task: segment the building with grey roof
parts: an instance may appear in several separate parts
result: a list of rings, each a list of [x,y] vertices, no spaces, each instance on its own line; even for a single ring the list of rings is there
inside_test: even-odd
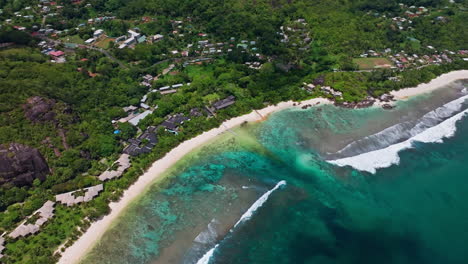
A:
[[[235,103],[235,97],[231,95],[224,99],[218,101],[212,104],[212,109],[213,107],[216,111],[217,110],[223,109]]]
[[[191,119],[188,117],[184,116],[184,114],[183,113],[179,113],[168,117],[161,125],[162,126],[168,131],[173,133],[177,133],[180,125],[182,125],[185,121],[189,121]]]
[[[153,112],[154,111],[148,110],[147,110],[142,113],[134,117],[127,121],[131,124],[135,126],[138,125],[139,122],[147,116]]]
[[[212,107],[205,106],[206,110],[212,115],[214,115],[217,110],[220,110],[228,107],[235,103],[235,97],[231,95],[221,100],[217,101],[210,106]]]
[[[124,149],[124,153],[132,156],[136,156],[144,153],[148,153],[152,151],[150,150],[156,145],[158,141],[156,131],[157,127],[151,126],[142,134],[136,138],[132,139],[129,140],[129,145]]]

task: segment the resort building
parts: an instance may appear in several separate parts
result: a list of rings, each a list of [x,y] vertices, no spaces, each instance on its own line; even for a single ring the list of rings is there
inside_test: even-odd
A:
[[[170,117],[164,121],[161,125],[162,126],[166,129],[166,131],[177,134],[179,130],[179,126],[183,124],[185,121],[189,121],[191,119],[188,117],[184,116],[183,112],[172,116],[168,116]]]
[[[51,201],[47,201],[41,208],[36,211],[30,216],[21,224],[8,235],[8,236],[14,239],[20,237],[24,237],[33,234],[37,233],[42,225],[48,220],[53,217],[54,213],[54,205],[55,203]],[[27,223],[30,221],[35,219],[33,218],[38,218],[32,223]]]
[[[147,129],[144,133],[135,139],[130,139],[129,142],[130,144],[124,149],[124,153],[132,156],[136,156],[144,153],[148,153],[152,151],[151,150],[157,143],[158,142],[156,132],[156,127],[152,126]]]
[[[138,125],[139,122],[147,116],[153,112],[151,110],[147,110],[142,113],[134,117],[127,121],[131,124],[135,126]]]
[[[217,101],[214,103],[213,103],[211,107],[206,107],[206,108],[210,113],[214,115],[214,113],[218,110],[220,110],[226,108],[235,103],[235,97],[231,95],[232,96],[229,96],[224,99]]]
[[[69,192],[57,195],[56,196],[56,201],[68,206],[72,206],[83,202],[88,202],[95,198],[103,189],[103,184],[98,185],[87,188],[85,188],[81,190]],[[77,196],[76,195],[77,192],[83,192],[83,195]]]
[[[131,163],[128,154],[122,154],[118,160],[114,163],[112,167],[116,164],[118,164],[118,166],[116,170],[107,170],[101,174],[98,178],[100,179],[98,180],[105,181],[111,179],[117,178],[121,176],[125,170],[129,168]]]

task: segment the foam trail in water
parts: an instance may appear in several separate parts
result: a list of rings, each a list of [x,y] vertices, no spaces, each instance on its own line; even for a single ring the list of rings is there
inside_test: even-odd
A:
[[[267,200],[271,194],[272,193],[279,188],[284,185],[286,185],[286,181],[282,180],[282,181],[278,182],[275,187],[268,191],[264,194],[257,200],[253,203],[251,207],[243,214],[234,226],[230,231],[231,232],[241,223],[250,219],[255,211],[263,205]],[[213,255],[215,250],[219,245],[220,244],[217,244],[201,257],[197,262],[197,264],[208,264],[210,260]]]
[[[402,150],[414,147],[413,146],[413,142],[433,143],[441,143],[443,138],[448,138],[453,136],[456,131],[456,122],[463,118],[468,112],[468,108],[450,118],[435,126],[431,127],[419,134],[403,142],[392,145],[386,148],[364,153],[356,156],[336,160],[328,161],[331,163],[341,167],[346,166],[350,166],[361,171],[366,171],[374,174],[377,169],[389,167],[394,164],[398,164],[400,160],[398,153]]]
[[[377,133],[355,141],[349,144],[341,150],[336,153],[329,156],[329,159],[334,160],[357,155],[363,153],[369,152],[387,147],[410,138],[419,134],[423,131],[440,123],[447,118],[450,117],[461,110],[464,104],[468,99],[468,95],[465,95],[442,106],[434,110],[427,113],[418,120],[410,122],[410,121],[397,124],[387,128]]]

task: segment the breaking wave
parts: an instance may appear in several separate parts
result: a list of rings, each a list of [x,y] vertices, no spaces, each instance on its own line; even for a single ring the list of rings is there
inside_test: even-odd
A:
[[[219,244],[217,244],[212,248],[200,258],[197,262],[197,264],[208,264],[215,251]]]
[[[385,168],[395,164],[399,164],[400,159],[398,154],[401,150],[408,149],[413,147],[413,142],[432,143],[441,143],[444,138],[452,137],[456,131],[456,123],[464,117],[468,113],[468,109],[467,109],[449,118],[437,125],[429,128],[405,141],[377,150],[368,152],[351,157],[328,161],[333,164],[340,166],[340,167],[349,166],[361,171],[366,171],[374,174],[378,168]]]
[[[279,188],[284,185],[286,185],[286,181],[282,180],[283,181],[278,182],[275,187],[263,194],[260,198],[255,201],[252,205],[240,218],[234,226],[230,231],[231,232],[240,224],[250,219],[257,209],[261,207],[267,200],[271,194],[272,193]],[[203,255],[203,257],[198,260],[196,264],[208,264],[212,257],[216,249],[219,245],[219,243],[216,245]]]
[[[333,160],[344,158],[381,149],[406,140],[419,134],[429,128],[441,123],[444,120],[452,116],[461,110],[464,104],[468,99],[468,95],[465,95],[442,106],[426,114],[416,121],[409,121],[397,124],[387,128],[377,133],[353,142],[349,144],[341,150],[334,154],[330,155],[328,159]]]

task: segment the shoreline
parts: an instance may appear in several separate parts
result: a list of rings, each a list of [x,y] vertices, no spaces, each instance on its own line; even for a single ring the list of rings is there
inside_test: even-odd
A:
[[[180,144],[169,152],[162,158],[153,162],[150,168],[133,183],[128,189],[124,191],[122,198],[117,202],[110,203],[111,212],[98,221],[92,223],[90,227],[84,232],[82,236],[63,252],[58,264],[71,264],[78,263],[86,254],[99,240],[112,224],[120,215],[137,197],[143,193],[148,186],[161,177],[165,171],[171,167],[184,156],[192,151],[208,142],[217,136],[245,122],[256,122],[265,120],[269,114],[293,107],[300,108],[305,105],[330,104],[334,104],[330,100],[322,98],[316,98],[299,102],[288,101],[269,106],[259,110],[254,110],[248,114],[230,119],[225,121],[217,128],[205,132]],[[462,79],[468,79],[468,70],[461,70],[443,74],[432,80],[429,83],[421,84],[416,87],[389,92],[394,95],[396,100],[404,100],[410,97],[431,92],[451,82]]]
[[[411,97],[431,92],[441,87],[457,80],[468,79],[468,70],[459,70],[443,74],[433,79],[429,82],[420,84],[418,86],[410,88],[405,88],[395,91],[389,93],[394,96],[396,100],[405,100]]]

